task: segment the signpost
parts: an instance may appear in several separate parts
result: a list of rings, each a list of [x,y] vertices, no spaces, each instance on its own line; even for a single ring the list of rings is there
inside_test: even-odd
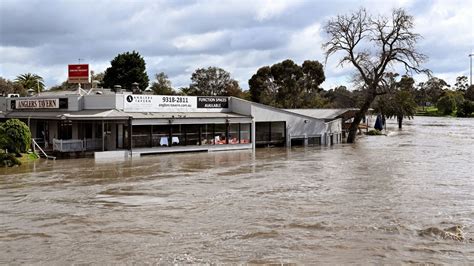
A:
[[[80,84],[89,83],[89,65],[87,64],[72,64],[68,65],[68,83],[76,83]]]

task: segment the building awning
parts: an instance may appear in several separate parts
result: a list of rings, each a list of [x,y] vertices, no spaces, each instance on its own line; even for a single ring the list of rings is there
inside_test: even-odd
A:
[[[133,125],[160,124],[169,124],[170,119],[174,123],[182,123],[186,124],[195,123],[210,123],[214,122],[219,123],[231,122],[238,123],[251,123],[252,117],[233,113],[207,112],[193,112],[181,113],[177,112],[171,113],[137,113],[125,112],[115,109],[110,110],[85,110],[73,112],[69,111],[16,111],[5,113],[5,118],[34,119],[57,120],[113,120],[127,120],[133,118]]]
[[[35,119],[62,120],[66,119],[71,120],[127,120],[132,116],[122,111],[114,109],[110,110],[85,110],[73,112],[69,111],[16,111],[10,112],[5,115],[6,118]]]
[[[126,113],[134,118],[132,119],[155,119],[159,118],[168,119],[183,119],[190,118],[188,119],[197,118],[240,118],[251,117],[234,113],[214,112],[184,112],[162,113],[134,113],[128,112],[130,113]]]
[[[132,116],[133,120],[132,121],[133,125],[171,124],[191,124],[214,123],[252,123],[252,117],[238,114],[234,113],[214,112],[174,112],[172,113],[126,113]]]

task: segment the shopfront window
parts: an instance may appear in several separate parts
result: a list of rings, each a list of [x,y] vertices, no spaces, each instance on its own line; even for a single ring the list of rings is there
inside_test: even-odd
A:
[[[201,140],[202,145],[214,145],[214,124],[205,124],[207,125],[202,125],[202,133]]]
[[[171,138],[170,143],[171,141],[171,146],[182,146],[186,145],[185,138],[185,132],[183,126],[184,125],[172,125],[171,128]]]
[[[227,124],[215,124],[214,140],[215,144],[227,144]]]
[[[153,147],[166,147],[170,145],[169,137],[170,133],[170,126],[168,125],[153,125],[152,144]]]
[[[151,134],[151,130],[152,130],[150,125],[139,125],[137,126],[133,126],[133,134],[132,138],[134,147],[150,147],[151,145],[151,137],[150,139]]]
[[[240,143],[251,143],[251,124],[240,124]]]
[[[256,142],[257,144],[262,143],[269,143],[270,141],[270,134],[271,124],[268,122],[260,122],[256,123]]]
[[[185,145],[200,145],[200,131],[201,125],[184,125],[181,127],[183,127],[185,134]]]
[[[283,144],[285,141],[285,122],[271,122],[271,128],[270,130],[271,134],[270,139],[271,137],[271,143],[274,144]]]
[[[240,136],[239,132],[240,124],[231,124],[229,125],[228,140],[228,144],[236,144],[240,143],[240,139],[239,134]]]

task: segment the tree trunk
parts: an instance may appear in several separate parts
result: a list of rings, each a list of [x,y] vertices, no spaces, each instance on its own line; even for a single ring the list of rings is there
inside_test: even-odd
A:
[[[364,103],[358,112],[356,112],[354,119],[349,128],[349,135],[348,133],[347,143],[355,143],[356,136],[358,128],[359,125],[363,118],[367,112],[371,104],[375,98],[375,93],[368,93],[368,95],[367,95]]]
[[[403,116],[397,116],[398,124],[398,128],[401,129],[402,129],[402,126]]]

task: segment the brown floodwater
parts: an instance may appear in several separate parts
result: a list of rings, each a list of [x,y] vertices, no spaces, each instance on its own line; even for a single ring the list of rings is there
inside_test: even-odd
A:
[[[327,263],[336,264],[359,263],[421,263],[474,264],[474,119],[416,117],[406,122],[402,132],[395,128],[395,123],[390,123],[387,136],[363,136],[355,145],[345,144],[331,147],[283,148],[261,148],[255,152],[229,152],[159,155],[118,162],[95,162],[92,158],[50,161],[41,160],[18,168],[0,168],[0,264],[135,263]],[[457,233],[443,230],[457,225]]]

